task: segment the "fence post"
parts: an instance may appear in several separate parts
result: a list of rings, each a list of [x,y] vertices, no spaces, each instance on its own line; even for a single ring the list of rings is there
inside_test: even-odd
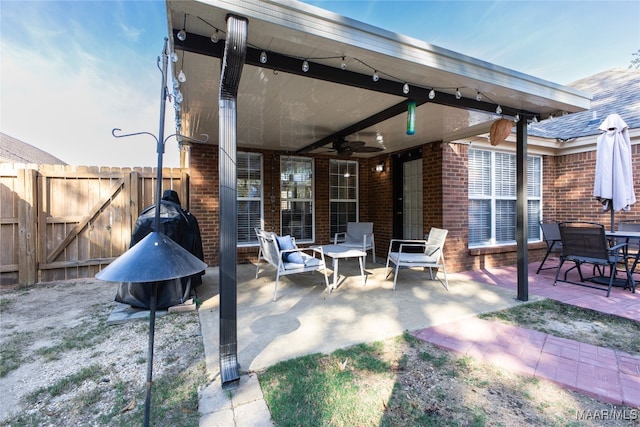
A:
[[[128,232],[130,236],[133,231],[134,225],[137,220],[142,208],[140,205],[140,193],[141,177],[139,172],[134,170],[135,171],[130,172],[129,177],[130,184],[129,189],[129,228]]]
[[[18,225],[19,231],[18,252],[18,282],[20,286],[32,285],[37,282],[37,264],[36,260],[37,250],[36,242],[37,232],[37,213],[38,209],[37,202],[37,171],[34,169],[18,169],[17,173],[18,177]]]

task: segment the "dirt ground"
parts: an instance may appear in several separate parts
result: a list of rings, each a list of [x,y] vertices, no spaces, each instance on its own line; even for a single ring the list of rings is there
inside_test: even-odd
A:
[[[42,425],[68,426],[91,425],[125,425],[118,417],[144,405],[149,337],[149,318],[107,326],[107,319],[118,303],[114,301],[117,285],[96,280],[52,283],[29,288],[2,292],[0,302],[0,344],[2,348],[0,370],[0,425]],[[204,353],[197,311],[183,313],[171,313],[157,318],[154,339],[153,381],[168,373],[190,369],[200,364],[199,370],[204,371]]]

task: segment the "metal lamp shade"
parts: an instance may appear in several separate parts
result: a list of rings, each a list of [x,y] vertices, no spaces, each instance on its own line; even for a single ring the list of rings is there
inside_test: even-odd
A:
[[[100,280],[115,282],[153,282],[169,280],[194,275],[206,269],[208,265],[195,256],[161,232],[151,232],[143,239],[94,276]]]

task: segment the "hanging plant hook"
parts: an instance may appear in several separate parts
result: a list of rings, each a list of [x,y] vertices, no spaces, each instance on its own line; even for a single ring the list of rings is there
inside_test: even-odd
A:
[[[132,133],[117,135],[116,132],[120,132],[123,130],[119,128],[114,128],[112,131],[112,135],[117,138],[121,138],[126,137],[141,135],[148,135],[154,138],[154,139],[158,144],[158,140],[157,137],[153,134],[149,132],[140,132]]]

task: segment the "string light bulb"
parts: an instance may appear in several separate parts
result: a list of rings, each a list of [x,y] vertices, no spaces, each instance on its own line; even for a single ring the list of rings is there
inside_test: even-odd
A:
[[[173,63],[174,63],[178,62],[179,58],[176,52],[172,52],[170,55],[170,58]]]
[[[461,99],[462,96],[461,93],[457,87],[456,89],[455,96],[457,100]]]
[[[480,101],[482,100],[482,96],[480,92],[478,91],[477,90],[476,101]]]
[[[185,41],[187,36],[186,29],[186,24],[187,14],[184,15],[183,28],[177,34],[177,38],[181,41]]]
[[[429,99],[433,100],[435,98],[436,94],[434,89],[431,89],[428,95]]]
[[[341,69],[344,70],[348,67],[347,66],[345,59],[345,56],[342,57]]]
[[[265,64],[266,64],[268,59],[265,51],[262,51],[260,55],[260,63]]]
[[[374,72],[372,78],[374,82],[377,82],[379,79],[378,71],[376,70],[374,70]]]
[[[410,89],[409,84],[405,82],[403,86],[403,92],[405,95],[409,93]]]
[[[496,109],[496,114],[502,114],[502,109],[500,105],[498,105]]]
[[[182,83],[186,82],[187,79],[185,73],[182,71],[184,70],[180,70],[178,77],[178,81]]]
[[[211,39],[212,43],[218,43],[219,39],[219,32],[217,28],[213,34],[212,33]]]
[[[309,68],[309,64],[307,60],[305,59],[303,62],[302,67],[302,71],[304,72],[308,72]]]
[[[517,115],[514,117],[514,119],[516,123],[519,122],[520,118],[519,114],[515,114]]]

